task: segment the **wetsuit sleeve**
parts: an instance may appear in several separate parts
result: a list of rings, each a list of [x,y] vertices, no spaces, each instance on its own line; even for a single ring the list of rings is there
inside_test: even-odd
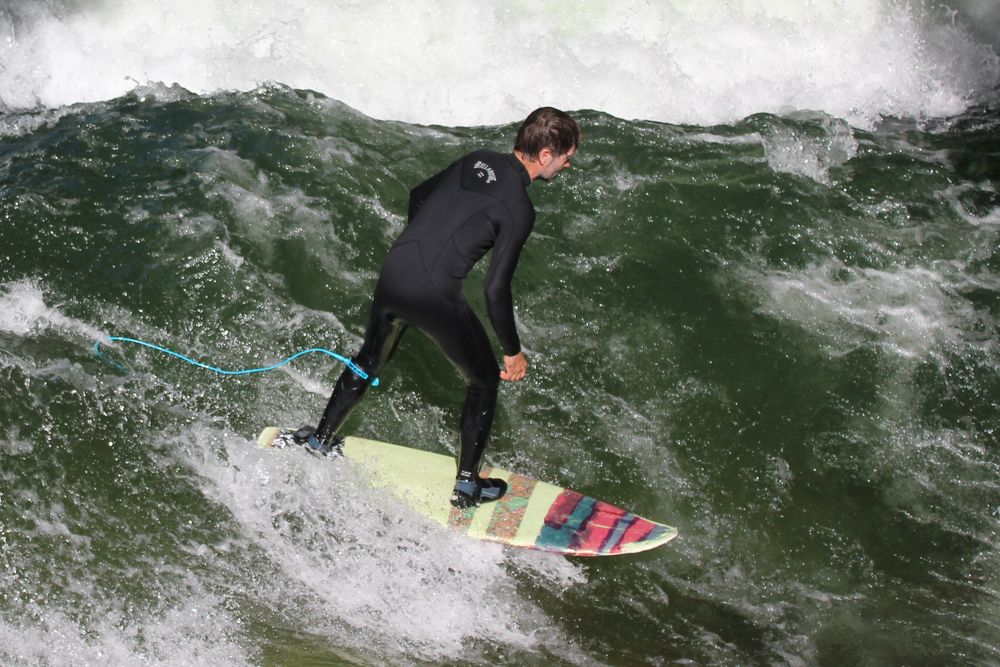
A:
[[[511,283],[523,246],[531,232],[534,222],[534,210],[515,215],[498,221],[500,226],[485,282],[485,294],[488,316],[506,355],[513,356],[522,350],[515,324]]]
[[[430,195],[438,186],[443,179],[447,169],[446,169],[425,181],[411,190],[409,198],[408,213],[407,222],[411,221]]]

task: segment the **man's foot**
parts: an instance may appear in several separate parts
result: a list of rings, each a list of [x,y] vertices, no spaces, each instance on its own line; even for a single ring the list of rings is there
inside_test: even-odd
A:
[[[315,431],[312,427],[304,426],[292,434],[293,441],[301,445],[309,452],[317,456],[328,457],[334,457],[343,456],[343,452],[342,447],[344,443],[344,438],[335,435],[329,443],[320,441],[316,435]]]
[[[463,510],[471,507],[478,506],[483,502],[493,502],[501,498],[507,492],[507,484],[504,480],[496,478],[475,478],[471,479],[457,479],[450,501],[452,506]]]

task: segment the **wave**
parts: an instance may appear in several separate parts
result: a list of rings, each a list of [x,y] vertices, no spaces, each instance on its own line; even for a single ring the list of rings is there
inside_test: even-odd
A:
[[[112,99],[141,84],[160,82],[204,94],[222,90],[250,90],[267,81],[319,91],[378,118],[453,125],[490,124],[513,121],[542,102],[570,109],[598,109],[620,117],[698,124],[726,123],[759,112],[819,110],[867,128],[884,116],[939,117],[960,113],[999,85],[1000,65],[994,43],[1000,14],[990,2],[968,0],[949,6],[929,1],[857,0],[820,4],[773,0],[749,0],[740,3],[654,2],[589,0],[571,5],[492,1],[472,4],[455,0],[427,3],[291,0],[277,4],[256,0],[179,0],[169,6],[120,0],[48,0],[14,3],[0,11],[0,109],[22,110]]]

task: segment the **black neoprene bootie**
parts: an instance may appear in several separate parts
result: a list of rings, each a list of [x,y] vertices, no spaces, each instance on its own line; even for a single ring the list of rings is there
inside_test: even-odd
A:
[[[460,477],[456,481],[450,501],[453,506],[459,509],[465,509],[479,505],[483,502],[493,502],[498,500],[506,493],[508,486],[504,480],[496,478],[468,478],[464,479]]]
[[[344,442],[343,438],[339,436],[333,436],[328,442],[319,440],[314,429],[308,426],[304,426],[291,435],[296,443],[301,445],[311,453],[318,456],[329,457],[343,456],[343,451],[342,449]]]
[[[490,502],[498,500],[507,493],[508,486],[504,480],[497,478],[479,478],[480,497],[483,502]]]

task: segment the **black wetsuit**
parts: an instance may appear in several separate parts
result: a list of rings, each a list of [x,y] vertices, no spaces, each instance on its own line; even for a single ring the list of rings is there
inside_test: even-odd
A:
[[[500,371],[494,350],[480,321],[467,303],[461,285],[474,264],[492,249],[493,253],[485,282],[487,313],[505,354],[516,355],[521,349],[513,312],[511,282],[521,250],[532,229],[536,213],[525,189],[532,182],[526,169],[514,155],[480,150],[464,157],[411,191],[409,205],[409,224],[386,255],[375,291],[364,345],[352,361],[375,378],[392,355],[406,326],[412,325],[432,338],[467,381],[467,395],[461,419],[460,474],[477,474],[493,421]],[[330,443],[369,384],[348,369],[340,376],[317,430],[318,439]]]

